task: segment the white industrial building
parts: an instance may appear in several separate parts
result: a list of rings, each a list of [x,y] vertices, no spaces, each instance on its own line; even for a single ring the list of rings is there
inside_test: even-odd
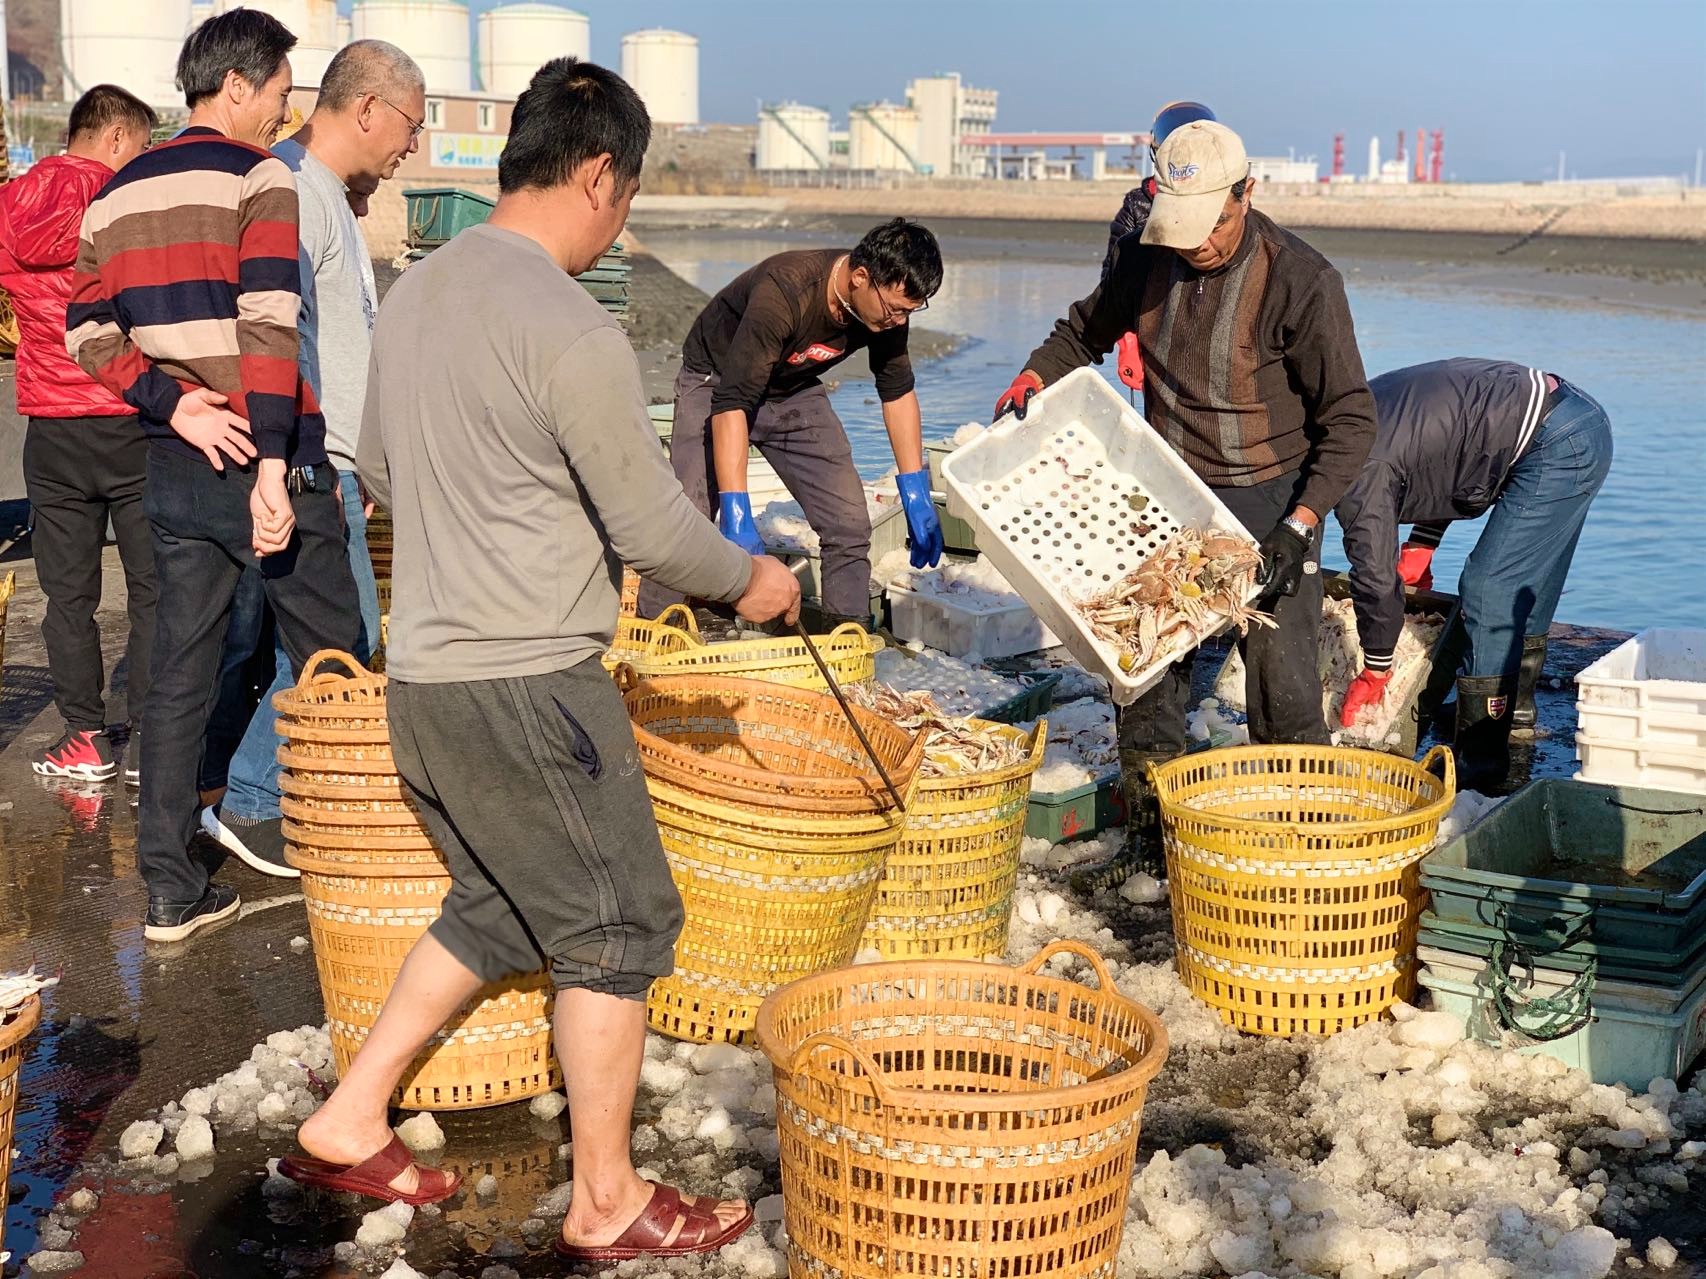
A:
[[[590,22],[584,14],[552,4],[527,2],[500,6],[481,14],[478,20],[478,51],[481,87],[488,93],[513,97],[524,91],[541,65],[554,58],[569,56],[585,60],[590,58]]]
[[[919,115],[913,108],[888,102],[852,106],[849,115],[848,169],[856,172],[895,173],[915,173],[919,171]]]
[[[639,94],[654,123],[668,125],[699,124],[698,39],[682,32],[657,28],[628,33],[622,37],[620,74]]]
[[[1263,184],[1291,183],[1296,184],[1313,184],[1319,181],[1319,162],[1313,157],[1299,159],[1291,157],[1249,157],[1250,175]]]
[[[760,109],[754,167],[759,171],[767,173],[814,173],[826,170],[831,166],[831,140],[830,113],[823,108],[792,102],[766,105]]]
[[[918,146],[914,153],[921,171],[940,177],[983,177],[988,175],[988,153],[985,148],[961,145],[964,135],[991,132],[996,115],[997,91],[966,86],[957,72],[912,80],[906,90],[907,105],[916,112],[918,123]]]

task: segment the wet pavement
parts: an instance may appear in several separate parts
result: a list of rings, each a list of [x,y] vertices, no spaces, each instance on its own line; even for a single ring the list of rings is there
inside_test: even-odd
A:
[[[372,1204],[345,1197],[267,1198],[260,1192],[268,1160],[293,1148],[288,1133],[221,1134],[212,1160],[141,1179],[118,1160],[118,1138],[128,1125],[237,1067],[270,1032],[321,1024],[323,1016],[313,957],[289,944],[309,932],[300,896],[291,881],[263,878],[233,860],[218,870],[245,898],[240,920],[181,946],[144,946],[140,928],[146,897],[135,865],[135,810],[124,787],[63,783],[33,776],[26,756],[58,736],[35,630],[41,607],[27,560],[20,570],[0,712],[0,972],[29,966],[61,972],[24,1066],[4,1247],[12,1252],[7,1277],[41,1247],[74,1248],[84,1256],[83,1274],[108,1279],[222,1279],[226,1276],[352,1276],[361,1272],[334,1254]],[[427,1275],[477,1276],[501,1261],[524,1276],[562,1273],[546,1248],[515,1243],[517,1227],[552,1188],[567,1179],[567,1115],[543,1122],[519,1104],[496,1110],[438,1115],[449,1140],[442,1161],[472,1183],[489,1172],[497,1178],[497,1196],[480,1201],[469,1191],[416,1221],[409,1234],[408,1261]],[[1538,774],[1568,775],[1575,710],[1569,676],[1624,637],[1610,632],[1567,632],[1555,643],[1547,673],[1564,686],[1540,692],[1544,736],[1534,754]],[[1256,1076],[1282,1081],[1296,1063],[1290,1047],[1265,1043],[1250,1054]],[[102,613],[108,649],[122,641],[122,590],[113,571]],[[82,1186],[98,1192],[100,1205],[76,1222],[54,1208]],[[1180,1135],[1236,1143],[1238,1133]],[[1240,1093],[1265,1086],[1255,1079],[1225,1085]],[[122,721],[122,701],[108,716]]]

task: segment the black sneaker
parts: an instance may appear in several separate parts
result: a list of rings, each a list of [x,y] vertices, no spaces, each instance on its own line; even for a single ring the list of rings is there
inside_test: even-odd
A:
[[[216,806],[202,809],[201,830],[258,872],[279,878],[299,878],[300,872],[285,861],[282,819],[257,820],[222,814]]]
[[[218,883],[209,883],[201,899],[191,903],[173,902],[162,898],[150,897],[144,932],[145,940],[157,942],[174,942],[184,940],[199,930],[215,925],[236,915],[242,903],[236,890]]]

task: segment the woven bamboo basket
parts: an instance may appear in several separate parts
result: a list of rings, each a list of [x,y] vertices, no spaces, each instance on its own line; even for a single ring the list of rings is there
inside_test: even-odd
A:
[[[352,656],[328,651],[309,659],[296,686],[277,695],[282,801],[287,862],[300,871],[309,927],[338,1073],[343,1074],[370,1031],[409,951],[438,915],[451,882],[447,867],[406,800],[391,757],[385,711],[385,679],[364,671]],[[541,972],[486,986],[434,1037],[405,1074],[393,1101],[401,1107],[431,1110],[471,1109],[524,1099],[560,1086],[551,1039],[552,985]],[[348,667],[349,676],[324,671],[334,663]]]
[[[667,606],[656,619],[641,619],[626,613],[619,616],[613,643],[602,658],[605,669],[613,674],[622,663],[634,664],[652,654],[680,652],[702,645],[697,622],[690,608],[683,604]]]
[[[1113,1279],[1148,1084],[1166,1059],[1168,1036],[1156,1015],[1116,992],[1100,956],[1078,942],[1053,942],[1019,969],[967,961],[915,961],[858,966],[801,980],[764,1001],[756,1038],[774,1067],[785,1223],[794,1278],[890,1279],[894,1276],[957,1276],[963,1279]],[[1083,957],[1098,977],[1096,990],[1045,972],[1045,963],[1063,952]]]
[[[1416,932],[1425,901],[1418,868],[1455,796],[1455,765],[1447,748],[1435,747],[1418,763],[1376,751],[1314,746],[1249,746],[1207,751],[1153,767],[1151,773],[1160,803],[1180,977],[1235,1029],[1268,1035],[1330,1034],[1362,1024],[1414,992]]]
[[[887,863],[860,945],[880,952],[885,959],[980,959],[1005,955],[1032,778],[1041,763],[1047,745],[1047,721],[1039,720],[1029,735],[1011,726],[978,722],[981,730],[1023,743],[1026,754],[1020,762],[1001,769],[939,777],[920,777],[909,805],[902,838]]]
[[[838,705],[828,696],[785,686],[705,675],[631,682],[625,693],[664,849],[686,911],[672,975],[654,983],[648,1002],[648,1022],[663,1034],[696,1042],[741,1041],[751,1034],[762,998],[793,979],[851,962],[886,862],[903,830],[903,818],[864,754]],[[910,793],[922,759],[922,740],[865,712],[855,712],[902,797]]]
[[[631,569],[624,567],[620,594],[619,616],[623,618],[634,618],[637,613],[638,599],[642,579]]]
[[[377,507],[367,521],[366,538],[369,558],[376,582],[379,612],[386,617],[391,610],[394,533],[391,516]]]
[[[702,645],[675,652],[655,652],[642,655],[633,662],[641,678],[710,673],[827,692],[827,685],[801,638],[780,636]],[[884,647],[884,642],[853,622],[843,623],[827,636],[814,637],[815,646],[840,685],[847,685],[875,678],[874,656]]]
[[[3,685],[5,651],[6,647],[6,622],[10,599],[15,592],[16,578],[15,572],[8,572],[0,581],[0,685]]]
[[[29,1037],[40,1022],[43,1007],[38,995],[31,995],[15,1012],[11,1018],[0,1023],[0,1251],[4,1245],[5,1212],[14,1133],[14,1122],[20,1086],[21,1068]]]
[[[0,288],[0,354],[11,354],[17,350],[20,340],[20,329],[10,295]]]

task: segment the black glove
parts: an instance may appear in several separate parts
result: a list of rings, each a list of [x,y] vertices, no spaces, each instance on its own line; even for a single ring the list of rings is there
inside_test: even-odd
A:
[[[1263,538],[1259,548],[1263,564],[1259,580],[1266,588],[1261,596],[1264,600],[1295,595],[1306,571],[1311,540],[1301,535],[1283,519]]]

